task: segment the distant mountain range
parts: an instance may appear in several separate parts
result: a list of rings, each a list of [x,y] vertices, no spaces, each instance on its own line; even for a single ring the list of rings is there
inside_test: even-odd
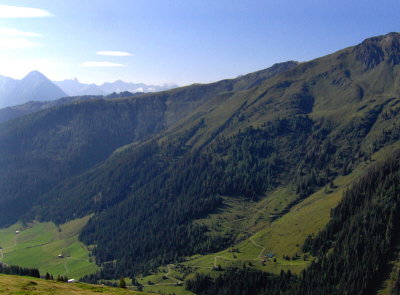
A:
[[[112,82],[103,83],[102,85],[80,83],[77,79],[72,79],[61,81],[51,81],[44,75],[38,71],[34,71],[29,73],[26,77],[21,80],[13,79],[9,77],[0,76],[0,108],[18,105],[34,101],[49,101],[68,96],[99,95],[107,95],[113,93],[118,93],[128,91],[133,93],[154,92],[166,90],[177,87],[175,84],[153,85],[148,85],[141,83],[129,83],[119,80]]]
[[[102,85],[80,83],[76,78],[74,79],[69,79],[62,81],[54,81],[54,83],[70,96],[93,95],[106,95],[114,92],[119,93],[119,92],[128,91],[133,93],[142,92],[156,92],[178,87],[174,84],[153,85],[149,85],[141,83],[130,83],[119,80],[112,82],[103,83]]]
[[[7,77],[0,76],[0,107],[4,107],[16,105],[31,101],[37,101],[52,100],[67,96],[67,94],[56,85],[53,83],[46,77],[38,71],[33,71],[21,80],[17,80]]]

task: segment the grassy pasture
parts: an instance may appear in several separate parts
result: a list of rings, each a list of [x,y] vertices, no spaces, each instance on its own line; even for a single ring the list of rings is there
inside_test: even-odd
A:
[[[58,227],[53,223],[49,222],[45,223],[34,223],[26,225],[18,224],[13,225],[7,228],[0,229],[0,245],[3,249],[3,257],[2,262],[12,265],[17,265],[25,267],[38,268],[42,274],[49,272],[54,276],[61,275],[65,275],[71,278],[79,278],[87,274],[95,272],[98,268],[94,262],[90,259],[88,250],[86,246],[78,240],[79,233],[90,217],[89,216],[71,221]],[[63,255],[63,259],[58,257],[59,253]],[[15,234],[18,229],[19,233]]]
[[[45,295],[49,294],[54,295],[75,294],[79,294],[83,295],[88,294],[101,294],[108,295],[117,294],[115,295],[124,294],[150,294],[148,293],[130,291],[125,289],[118,288],[80,283],[75,283],[71,284],[53,281],[47,281],[42,279],[27,277],[4,275],[0,275],[0,294],[14,295],[36,294]]]

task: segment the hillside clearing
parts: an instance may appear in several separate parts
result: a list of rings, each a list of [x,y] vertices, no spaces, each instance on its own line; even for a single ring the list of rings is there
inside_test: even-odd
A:
[[[0,255],[1,262],[11,265],[16,265],[24,267],[38,268],[42,275],[49,271],[53,276],[62,275],[77,279],[87,274],[95,272],[98,268],[94,262],[90,259],[88,250],[86,246],[78,240],[79,233],[91,216],[86,217],[74,220],[57,227],[54,223],[49,222],[45,223],[33,223],[25,226],[18,224],[0,230],[0,245],[3,249]],[[62,254],[62,259],[57,256]]]

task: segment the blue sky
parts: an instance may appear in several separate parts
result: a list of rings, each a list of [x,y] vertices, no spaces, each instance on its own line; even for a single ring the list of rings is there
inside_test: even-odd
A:
[[[253,0],[198,0],[95,0],[0,0],[0,75],[21,78],[32,70],[39,70],[54,81],[77,77],[80,81],[98,83],[120,79],[127,81],[154,84],[173,82],[180,85],[209,82],[232,77],[265,68],[275,63],[290,60],[306,61],[361,42],[365,38],[400,30],[400,0],[319,1],[313,0]]]

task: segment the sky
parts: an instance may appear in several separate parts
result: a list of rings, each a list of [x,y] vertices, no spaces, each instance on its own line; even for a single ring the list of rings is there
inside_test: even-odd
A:
[[[290,60],[307,61],[362,42],[365,38],[400,31],[400,0],[338,0],[334,1],[306,0],[121,0],[0,0],[0,75],[20,79],[32,70],[38,70],[53,80],[78,78],[82,83],[99,83],[121,79],[128,82],[142,82],[148,84],[175,83],[179,85],[211,82],[244,74],[269,67],[275,63]]]

